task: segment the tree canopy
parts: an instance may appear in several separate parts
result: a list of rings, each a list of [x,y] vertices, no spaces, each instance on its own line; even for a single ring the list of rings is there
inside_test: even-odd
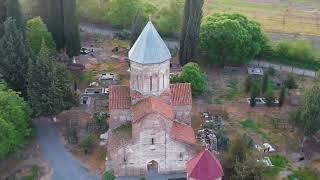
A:
[[[139,5],[140,1],[138,0],[112,0],[111,2],[110,0],[108,11],[107,9],[106,17],[112,24],[113,25],[120,28],[127,28],[131,26],[132,22],[134,19],[137,9],[139,9],[140,3]]]
[[[194,63],[189,63],[182,67],[182,72],[171,79],[171,80],[174,84],[176,82],[187,83],[191,83],[192,89],[192,93],[195,94],[199,94],[203,93],[206,89],[207,86],[206,81],[205,75],[202,71],[198,64]]]
[[[46,25],[45,25],[40,17],[35,17],[35,18],[28,20],[27,23],[26,30],[27,28],[26,35],[27,39],[30,44],[32,50],[34,55],[37,55],[39,52],[41,48],[42,41],[44,40],[49,50],[51,55],[55,55],[54,54],[56,50],[56,46],[52,36],[50,32],[48,32]]]
[[[28,82],[28,94],[29,102],[33,110],[35,116],[45,116],[54,115],[71,106],[75,102],[72,90],[71,89],[71,82],[68,74],[66,70],[63,66],[56,63],[50,55],[49,51],[44,42],[43,41],[42,46],[37,58],[33,61],[29,61]]]
[[[202,50],[208,55],[211,64],[244,64],[250,61],[254,56],[258,55],[261,50],[265,45],[266,40],[265,36],[262,32],[260,25],[256,22],[251,20],[244,16],[239,14],[216,14],[205,17],[203,20],[200,33],[201,45]]]
[[[8,89],[6,85],[2,82],[0,82],[0,159],[9,154],[13,153],[19,149],[23,145],[26,143],[26,137],[30,136],[31,130],[31,120],[30,116],[31,112],[27,104],[17,93],[12,90]]]
[[[22,14],[20,5],[19,0],[7,0],[6,3],[6,7],[7,7],[6,9],[7,17],[12,17],[10,18],[15,19],[18,29],[19,28],[23,29],[24,27],[24,19]]]
[[[303,97],[303,101],[302,105],[298,110],[294,118],[294,122],[299,129],[303,132],[305,136],[311,136],[319,132],[320,128],[320,110],[319,112],[320,106],[320,82],[317,82],[311,86],[305,93]]]
[[[26,92],[26,77],[28,66],[28,62],[31,57],[31,49],[26,42],[21,29],[18,29],[14,19],[8,18],[4,24],[4,35],[0,41],[0,72],[3,75],[4,79],[13,90],[22,92],[24,96]]]
[[[180,40],[180,48],[179,55],[180,61],[183,65],[193,60],[198,55],[200,47],[200,39],[199,35],[200,31],[200,27],[202,16],[202,9],[204,2],[203,0],[185,0],[184,15],[183,23],[182,28]]]

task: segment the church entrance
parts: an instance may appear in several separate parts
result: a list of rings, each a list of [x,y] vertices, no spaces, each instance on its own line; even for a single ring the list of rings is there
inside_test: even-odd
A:
[[[147,168],[148,172],[156,172],[157,174],[158,170],[158,163],[155,161],[154,160],[150,161],[147,165]]]

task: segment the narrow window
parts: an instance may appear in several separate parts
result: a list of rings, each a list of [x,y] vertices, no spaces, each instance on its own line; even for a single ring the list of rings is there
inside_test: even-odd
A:
[[[163,73],[163,80],[162,78],[163,84],[163,88],[165,88],[165,81],[164,83],[165,79],[165,75]]]
[[[179,156],[180,160],[183,160],[183,153],[181,152],[180,151]]]
[[[136,85],[137,87],[135,88],[139,89],[139,76],[137,74],[136,79]]]
[[[154,145],[154,138],[151,139],[151,144]]]
[[[150,76],[150,91],[152,91],[152,76]]]

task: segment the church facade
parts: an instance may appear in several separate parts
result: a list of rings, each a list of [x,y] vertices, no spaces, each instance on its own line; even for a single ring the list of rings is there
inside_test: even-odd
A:
[[[171,55],[169,50],[153,25],[152,22],[148,22],[141,34],[129,52],[130,66],[130,86],[114,86],[110,87],[109,98],[109,107],[110,117],[108,121],[110,129],[114,129],[126,123],[132,123],[132,141],[131,143],[117,149],[117,151],[108,154],[108,164],[111,164],[110,169],[118,176],[140,176],[149,172],[168,173],[186,171],[186,164],[193,156],[196,152],[196,148],[197,144],[193,130],[191,126],[191,119],[192,99],[191,84],[186,83],[170,84],[170,63]]]

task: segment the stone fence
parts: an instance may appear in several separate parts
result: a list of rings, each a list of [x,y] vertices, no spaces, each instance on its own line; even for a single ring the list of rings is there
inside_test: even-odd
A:
[[[277,64],[264,61],[256,60],[250,62],[250,65],[266,68],[271,67],[276,70],[281,71],[287,72],[299,75],[303,75],[308,77],[312,77],[313,78],[317,76],[318,72],[311,70],[306,69],[298,68],[291,66],[281,64]]]

